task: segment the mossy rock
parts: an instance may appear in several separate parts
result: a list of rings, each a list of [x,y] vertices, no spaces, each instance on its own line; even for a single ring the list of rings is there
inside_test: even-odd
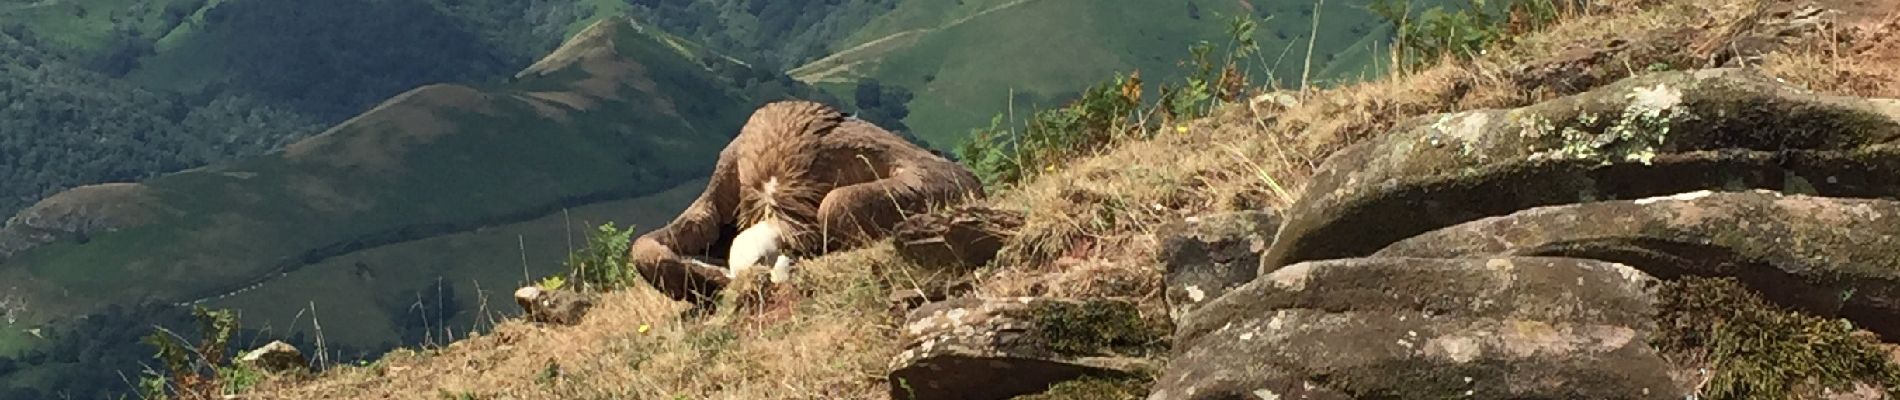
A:
[[[1144,398],[1147,394],[1147,386],[1151,384],[1150,380],[1140,376],[1120,378],[1089,377],[1057,383],[1042,393],[1012,397],[1012,400],[1135,400]]]
[[[1054,385],[1078,379],[1095,378],[1113,380],[1135,379],[1156,370],[1149,360],[1166,348],[1165,325],[1142,316],[1131,301],[1116,299],[1009,298],[989,299],[967,297],[924,305],[910,313],[901,340],[903,351],[892,361],[890,379],[892,397],[898,399],[1006,399],[1015,396],[1043,393]]]
[[[1402,239],[1434,229],[1539,206],[1649,197],[1705,189],[1761,189],[1798,191],[1837,197],[1900,197],[1900,121],[1900,102],[1819,95],[1745,70],[1713,69],[1685,72],[1665,72],[1629,78],[1598,89],[1518,109],[1474,111],[1418,117],[1397,125],[1390,133],[1344,149],[1324,162],[1294,205],[1260,268],[1262,272],[1305,261],[1365,256]]]
[[[1158,257],[1165,269],[1166,298],[1170,318],[1177,320],[1207,302],[1219,297],[1234,288],[1251,281],[1256,277],[1260,258],[1272,241],[1280,220],[1276,214],[1266,211],[1247,211],[1193,217],[1157,228],[1156,236],[1161,245]]]
[[[1150,399],[1331,398],[1512,398],[1681,399],[1687,388],[1672,378],[1673,369],[1646,341],[1655,330],[1654,279],[1626,265],[1573,258],[1506,257],[1461,259],[1359,258],[1302,263],[1268,274],[1210,303],[1183,321],[1168,365],[1154,388]]]
[[[1853,324],[1841,320],[1819,317],[1774,305],[1733,278],[1686,277],[1666,283],[1659,291],[1662,328],[1655,344],[1706,380],[1699,395],[1713,400],[1787,398],[1877,398],[1839,395],[1856,391],[1858,385],[1867,395],[1884,390],[1885,398],[1900,398],[1900,366],[1888,349],[1870,335],[1862,335]]]
[[[1820,316],[1843,316],[1891,340],[1900,337],[1900,201],[1830,198],[1762,192],[1728,193],[1702,191],[1649,199],[1601,202],[1534,208],[1504,216],[1483,219],[1421,234],[1386,247],[1374,256],[1460,258],[1464,257],[1549,256],[1587,258],[1623,263],[1660,278],[1671,279],[1683,276],[1735,277],[1771,301]]]

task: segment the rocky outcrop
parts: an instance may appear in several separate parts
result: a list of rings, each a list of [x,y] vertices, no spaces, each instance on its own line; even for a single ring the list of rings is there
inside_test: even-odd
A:
[[[596,296],[568,290],[548,290],[535,286],[526,286],[517,290],[514,295],[516,302],[524,311],[524,317],[527,321],[568,325],[578,323],[594,304]]]
[[[1004,298],[995,299],[964,298],[928,304],[911,312],[901,334],[904,351],[893,360],[890,377],[891,394],[894,399],[1006,399],[1014,396],[1044,392],[1056,384],[1084,377],[1123,379],[1145,375],[1151,368],[1143,358],[1164,348],[1165,327],[1143,317],[1132,302],[1107,299]]]
[[[1203,307],[1180,324],[1169,369],[1157,382],[1150,400],[1266,398],[1270,399],[1431,398],[1682,398],[1687,386],[1672,380],[1669,365],[1645,342],[1655,328],[1653,278],[1622,264],[1570,258],[1509,257],[1456,259],[1364,258],[1301,263],[1264,276]]]
[[[1231,289],[1251,281],[1256,277],[1260,256],[1272,242],[1272,233],[1279,225],[1279,218],[1274,213],[1254,211],[1194,217],[1157,228],[1157,235],[1161,248],[1158,255],[1165,268],[1166,299],[1170,318],[1177,320],[1206,302],[1219,297]]]
[[[1838,316],[1892,339],[1900,330],[1900,256],[1900,202],[1885,199],[1900,197],[1900,102],[1819,95],[1740,69],[1658,73],[1624,80],[1596,90],[1512,110],[1483,110],[1419,117],[1330,156],[1289,209],[1256,270],[1259,277],[1208,302],[1181,310],[1169,364],[1148,399],[1511,398],[1681,398],[1698,392],[1709,378],[1751,373],[1697,358],[1695,346],[1764,349],[1764,340],[1824,340],[1794,328],[1729,337],[1685,339],[1683,327],[1713,324],[1674,314],[1659,282],[1689,276],[1736,279],[1775,304],[1825,316]],[[1240,250],[1190,248],[1209,258]]]
[[[1900,337],[1900,228],[1900,201],[1826,198],[1765,192],[1719,193],[1700,191],[1665,197],[1626,201],[1611,201],[1536,208],[1437,230],[1401,241],[1378,252],[1375,256],[1452,258],[1512,256],[1560,256],[1607,260],[1628,264],[1658,277],[1669,278],[1685,275],[1735,277],[1774,302],[1824,316],[1843,315],[1890,339]]]
[[[1900,152],[1900,102],[1819,95],[1741,69],[1660,73],[1632,78],[1592,91],[1518,109],[1476,111],[1415,117],[1387,134],[1339,151],[1324,162],[1290,210],[1275,244],[1262,261],[1262,272],[1305,261],[1366,256],[1394,242],[1430,230],[1537,206],[1658,196],[1703,189],[1772,189],[1844,197],[1900,196]]]
[[[898,255],[905,260],[924,266],[959,268],[970,268],[984,265],[994,258],[1006,240],[1014,235],[1023,223],[1021,213],[976,206],[965,206],[942,211],[911,216],[894,226],[892,234]]]

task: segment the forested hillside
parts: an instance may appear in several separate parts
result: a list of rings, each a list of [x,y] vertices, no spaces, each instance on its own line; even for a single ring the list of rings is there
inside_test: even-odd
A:
[[[554,47],[568,32],[571,25],[593,16],[593,9],[579,1],[403,1],[347,0],[318,2],[283,0],[208,1],[204,0],[0,1],[0,97],[8,100],[0,112],[0,215],[7,215],[61,189],[92,183],[137,181],[163,173],[264,152],[315,133],[397,93],[428,83],[498,81]]]
[[[0,107],[0,214],[8,214],[56,191],[81,184],[140,180],[165,171],[172,171],[227,159],[236,155],[260,153],[315,130],[316,119],[261,103],[249,95],[223,95],[200,99],[164,91],[150,90],[80,67],[59,56],[36,49],[31,34],[21,34],[25,41],[0,33],[0,99],[7,99]]]

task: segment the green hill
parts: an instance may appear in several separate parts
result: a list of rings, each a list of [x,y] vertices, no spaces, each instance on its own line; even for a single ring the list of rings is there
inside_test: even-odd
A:
[[[789,71],[800,80],[841,91],[867,80],[905,88],[914,93],[905,122],[921,137],[936,147],[947,148],[970,130],[1005,112],[1013,101],[1019,112],[1067,100],[1080,89],[1113,76],[1116,72],[1139,70],[1148,82],[1175,81],[1186,69],[1177,63],[1190,57],[1188,48],[1202,39],[1222,49],[1232,46],[1227,23],[1236,15],[1262,22],[1254,35],[1261,52],[1249,66],[1260,83],[1270,74],[1283,86],[1297,87],[1302,70],[1315,2],[1195,1],[1182,3],[1129,0],[969,0],[957,2],[905,1],[844,39],[839,52]],[[1372,71],[1375,39],[1390,34],[1365,7],[1366,0],[1343,0],[1324,3],[1313,59],[1315,81],[1353,78]]]
[[[706,65],[682,41],[616,20],[597,24],[508,83],[491,86],[435,85],[414,89],[321,134],[266,155],[166,175],[137,184],[102,185],[64,192],[23,211],[0,235],[0,254],[13,253],[0,267],[4,281],[19,282],[37,306],[26,320],[92,311],[101,305],[148,301],[183,302],[224,294],[331,257],[367,248],[533,218],[571,206],[658,193],[701,176],[759,98],[736,88]],[[513,248],[500,265],[520,264]]]
[[[315,2],[295,0],[0,0],[0,96],[9,103],[0,113],[0,215],[9,215],[58,190],[89,184],[140,181],[156,175],[262,153],[309,136],[373,107],[380,101],[422,85],[445,82],[499,82],[552,49],[576,29],[616,10],[589,0],[514,1],[510,0],[344,0]]]

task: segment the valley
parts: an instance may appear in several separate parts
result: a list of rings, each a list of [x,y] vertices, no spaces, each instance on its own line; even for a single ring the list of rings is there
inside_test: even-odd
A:
[[[43,355],[85,340],[115,343],[57,362],[78,378],[0,370],[0,389],[80,387],[136,366],[108,360],[148,356],[149,349],[118,336],[51,330],[87,319],[148,318],[114,326],[176,323],[136,308],[196,305],[239,310],[248,338],[281,337],[306,347],[321,334],[331,359],[370,358],[390,348],[437,344],[481,330],[515,311],[506,294],[521,282],[559,271],[570,242],[606,222],[649,229],[665,222],[696,194],[710,161],[755,106],[771,100],[803,97],[838,104],[942,151],[991,118],[1057,105],[1118,72],[1138,70],[1151,82],[1178,80],[1196,42],[1232,51],[1232,17],[1263,21],[1251,36],[1260,47],[1246,66],[1256,81],[1297,88],[1315,10],[1321,19],[1312,62],[1315,85],[1377,73],[1378,43],[1390,32],[1352,0],[1313,5],[1241,1],[1173,4],[1117,0],[841,1],[790,18],[756,2],[470,1],[69,0],[0,3],[0,44],[22,50],[0,55],[0,93],[23,93],[29,100],[83,98],[52,110],[0,115],[0,154],[34,155],[0,159],[0,210],[13,215],[0,233],[0,288],[31,303],[0,331],[0,357]],[[54,75],[72,84],[64,96],[39,89]],[[107,129],[87,125],[127,111],[136,112]],[[689,18],[718,22],[680,33]]]

